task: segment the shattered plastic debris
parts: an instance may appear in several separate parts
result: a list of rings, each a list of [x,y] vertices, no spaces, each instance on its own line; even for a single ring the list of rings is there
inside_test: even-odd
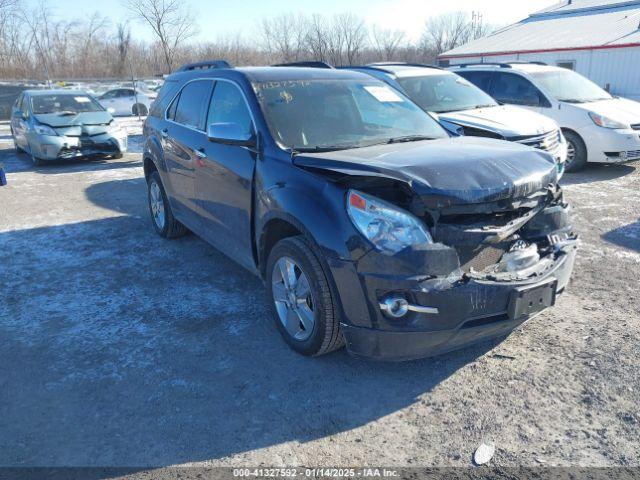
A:
[[[483,465],[489,462],[492,458],[495,452],[495,446],[492,444],[488,444],[482,443],[477,449],[474,454],[474,463],[477,465]]]

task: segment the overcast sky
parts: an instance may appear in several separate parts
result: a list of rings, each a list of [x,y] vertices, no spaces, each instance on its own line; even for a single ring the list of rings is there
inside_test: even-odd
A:
[[[184,0],[197,15],[197,21],[200,31],[199,40],[215,40],[218,36],[239,31],[249,40],[260,19],[286,13],[316,13],[329,14],[347,12],[358,14],[371,24],[375,23],[385,28],[404,30],[411,40],[418,39],[429,16],[456,10],[477,11],[483,15],[485,22],[502,25],[512,23],[525,18],[528,14],[559,2],[550,0],[371,0]],[[127,18],[127,14],[119,0],[100,0],[96,2],[84,0],[47,0],[47,4],[58,18],[71,19],[89,17],[95,10],[117,22]],[[147,28],[135,23],[135,37],[151,38]],[[34,3],[38,0],[27,0]]]

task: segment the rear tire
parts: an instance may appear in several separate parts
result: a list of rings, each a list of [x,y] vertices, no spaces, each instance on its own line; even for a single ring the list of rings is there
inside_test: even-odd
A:
[[[571,131],[562,131],[567,141],[568,153],[567,160],[565,164],[565,168],[567,172],[576,172],[584,168],[587,162],[587,151],[585,143],[579,135]]]
[[[179,237],[185,235],[188,230],[178,221],[174,217],[158,172],[154,171],[149,176],[147,181],[148,203],[152,222],[156,231],[161,237],[169,239]]]
[[[148,114],[148,110],[146,106],[146,105],[139,103],[133,105],[132,110],[132,114],[135,115],[145,116]]]
[[[284,339],[293,350],[307,356],[319,356],[341,348],[344,343],[334,297],[325,272],[317,256],[307,240],[302,236],[283,239],[274,246],[269,255],[266,271],[266,282],[271,307],[276,325]]]

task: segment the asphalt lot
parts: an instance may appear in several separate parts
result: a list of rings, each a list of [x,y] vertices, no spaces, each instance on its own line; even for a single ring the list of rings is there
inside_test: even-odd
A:
[[[570,465],[595,466],[640,465],[640,301],[638,281],[640,262],[640,164],[596,166],[565,178],[566,194],[574,209],[576,229],[584,239],[572,283],[555,308],[530,321],[501,343],[491,342],[437,358],[399,364],[375,363],[353,359],[343,351],[316,359],[303,358],[288,349],[273,326],[261,282],[193,235],[170,242],[155,235],[148,215],[140,153],[140,124],[126,119],[133,151],[120,160],[101,160],[34,167],[27,156],[14,154],[7,125],[0,123],[0,160],[8,171],[9,186],[0,187],[0,466],[161,466],[181,464],[347,466],[352,465],[421,466],[470,465],[473,452],[482,441],[495,443],[494,466]]]

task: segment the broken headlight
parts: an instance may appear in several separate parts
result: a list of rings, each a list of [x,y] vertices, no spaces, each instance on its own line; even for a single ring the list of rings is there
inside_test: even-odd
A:
[[[358,191],[350,190],[347,196],[347,209],[350,219],[362,235],[372,242],[376,248],[385,254],[392,255],[410,246],[424,245],[434,242],[426,226],[416,217],[384,201]]]

